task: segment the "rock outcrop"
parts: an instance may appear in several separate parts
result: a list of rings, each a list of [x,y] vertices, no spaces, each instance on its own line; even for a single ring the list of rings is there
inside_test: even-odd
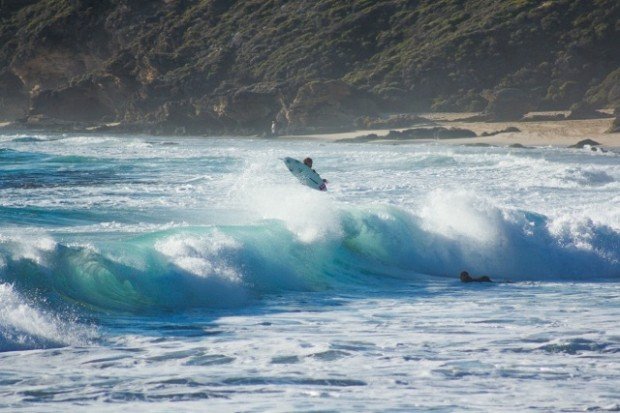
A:
[[[590,104],[586,102],[579,102],[571,106],[569,115],[565,117],[568,120],[577,120],[592,119],[607,118],[611,118],[612,116],[602,112],[598,111]]]
[[[431,124],[435,123],[426,118],[417,115],[409,114],[399,114],[395,115],[391,115],[383,117],[373,117],[365,116],[357,119],[356,124],[359,129],[379,129],[402,128],[408,128],[415,124]]]
[[[479,136],[485,137],[494,136],[499,134],[508,133],[513,133],[520,132],[520,129],[515,127],[508,127],[506,128],[501,130],[490,132],[484,132]]]
[[[492,96],[484,112],[484,116],[486,120],[498,122],[515,121],[521,120],[528,111],[532,110],[532,103],[526,93],[519,89],[513,88],[508,88],[500,90]]]
[[[0,75],[0,120],[13,120],[25,117],[28,113],[29,101],[29,97],[24,88],[23,84],[19,78],[9,71],[5,70]]]
[[[42,90],[33,96],[30,111],[30,115],[43,115],[65,121],[88,122],[110,122],[116,119],[118,114],[115,107],[119,100],[117,95],[122,95],[122,86],[118,80],[111,76],[103,76],[98,78],[91,77],[75,83],[55,89]]]
[[[119,131],[210,133],[262,133],[274,119],[292,132],[341,130],[359,127],[358,118],[383,113],[409,113],[433,110],[476,111],[482,109],[484,90],[499,91],[485,111],[489,120],[515,120],[528,109],[565,110],[578,101],[586,101],[596,109],[617,104],[620,55],[617,51],[619,4],[616,0],[581,1],[577,0],[492,2],[487,0],[444,0],[438,8],[434,0],[392,1],[276,0],[164,0],[140,1],[55,0],[0,0],[0,120],[56,118],[59,124],[120,122]]]
[[[591,139],[584,139],[573,145],[568,146],[569,148],[573,148],[582,149],[587,146],[593,147],[602,145],[600,143],[595,141]]]
[[[342,142],[365,142],[382,139],[389,140],[403,140],[426,139],[446,139],[469,138],[476,137],[476,133],[468,129],[456,128],[432,127],[434,128],[413,128],[400,131],[394,130],[390,130],[388,134],[383,136],[379,136],[376,134],[363,135],[352,139],[343,139]]]
[[[250,88],[243,88],[232,93],[220,96],[216,100],[213,106],[213,110],[220,120],[225,123],[234,124],[240,128],[244,128],[254,130],[267,130],[272,120],[276,119],[278,113],[282,107],[282,96],[275,85],[260,85]]]
[[[324,132],[347,130],[354,128],[356,119],[360,116],[376,115],[379,107],[371,97],[342,81],[333,80],[331,81],[316,81],[308,83],[300,88],[290,106],[283,109],[279,118],[285,121],[287,131],[291,133]]]

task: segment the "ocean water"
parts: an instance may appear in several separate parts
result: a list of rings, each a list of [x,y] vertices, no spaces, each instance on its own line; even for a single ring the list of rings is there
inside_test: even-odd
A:
[[[60,135],[0,135],[0,411],[144,411],[155,412],[232,411],[434,411],[620,411],[620,153],[552,148],[523,149],[462,147],[437,144],[353,144],[299,140],[169,138]],[[315,169],[330,181],[326,193],[300,186],[281,161],[284,156],[315,158]],[[457,277],[461,270],[495,279],[493,284],[461,284]]]

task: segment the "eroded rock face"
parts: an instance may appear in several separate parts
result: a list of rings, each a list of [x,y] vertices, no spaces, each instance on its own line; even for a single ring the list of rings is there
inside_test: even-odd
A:
[[[486,118],[491,121],[516,121],[522,119],[525,114],[531,110],[532,105],[526,93],[519,89],[513,88],[507,88],[500,90],[493,95],[485,111]]]
[[[10,71],[5,71],[0,74],[0,120],[10,121],[24,117],[27,113],[29,104],[29,98],[23,87],[23,84],[19,78]]]
[[[20,78],[28,90],[49,90],[64,86],[71,81],[74,77],[82,75],[92,70],[96,70],[102,67],[102,63],[100,59],[93,55],[77,53],[59,48],[55,50],[46,50],[42,48],[29,51],[26,55],[21,55],[13,61],[11,68]]]
[[[586,102],[580,102],[571,106],[569,115],[565,118],[571,120],[595,119],[602,118],[610,118],[611,116],[605,113],[600,112],[595,109],[592,105]]]
[[[119,112],[117,105],[121,100],[123,94],[124,86],[120,80],[110,75],[93,76],[65,87],[51,90],[44,90],[33,96],[30,111],[30,115],[43,115],[61,120],[81,122],[99,122],[112,121],[118,118]]]
[[[316,132],[345,130],[353,128],[357,117],[361,115],[375,115],[378,110],[377,104],[368,96],[342,81],[333,80],[331,81],[318,81],[310,82],[300,88],[291,105],[283,110],[281,117],[285,119],[289,132]]]
[[[225,122],[236,124],[242,128],[249,128],[257,130],[263,129],[267,129],[282,107],[281,98],[281,93],[274,87],[262,86],[264,87],[244,88],[236,91],[230,94],[219,97],[213,106],[213,109],[217,116]]]
[[[586,95],[586,101],[590,104],[596,107],[614,107],[620,104],[620,67],[607,75],[607,77],[599,84],[589,89]]]

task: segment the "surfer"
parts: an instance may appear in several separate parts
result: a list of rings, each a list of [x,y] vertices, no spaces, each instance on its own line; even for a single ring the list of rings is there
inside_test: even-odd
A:
[[[313,171],[316,173],[316,171],[312,168],[313,162],[312,158],[308,157],[306,157],[303,161],[303,163],[307,166]],[[322,179],[324,183],[328,183],[328,180],[326,179]]]
[[[471,277],[467,271],[462,271],[460,274],[460,281],[465,283],[474,282],[493,282],[488,276],[484,276],[473,278],[475,277]]]

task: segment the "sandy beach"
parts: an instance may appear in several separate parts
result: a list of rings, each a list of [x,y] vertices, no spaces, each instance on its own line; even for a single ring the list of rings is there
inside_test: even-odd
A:
[[[436,113],[421,115],[435,122],[434,126],[469,129],[479,135],[473,138],[440,139],[440,143],[461,145],[470,144],[504,146],[519,144],[526,146],[569,146],[585,139],[591,139],[600,143],[603,147],[620,148],[620,133],[607,133],[613,118],[601,119],[549,121],[513,122],[480,122],[458,121],[475,114],[453,113]],[[391,129],[382,129],[380,130],[362,130],[340,133],[317,134],[296,136],[292,135],[282,136],[281,139],[315,139],[335,141],[352,139],[369,134],[375,134],[380,137],[385,136],[389,133]],[[385,139],[376,141],[395,143],[415,143],[432,142],[434,139],[389,140]],[[519,128],[519,132],[502,133],[492,136],[479,136],[484,133],[491,133],[505,129],[509,127]],[[429,127],[413,125],[412,127]],[[406,128],[393,129],[401,131]]]

